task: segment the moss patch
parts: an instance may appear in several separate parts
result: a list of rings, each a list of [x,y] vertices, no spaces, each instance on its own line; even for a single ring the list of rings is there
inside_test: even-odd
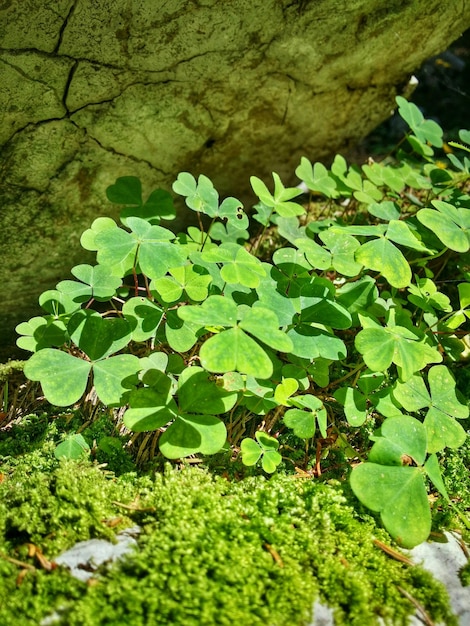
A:
[[[444,588],[420,567],[410,567],[392,559],[374,546],[373,537],[390,544],[389,536],[377,527],[370,516],[354,510],[340,484],[331,484],[279,475],[267,480],[260,476],[233,483],[195,467],[171,468],[151,476],[128,473],[118,477],[88,462],[56,461],[51,446],[4,461],[0,495],[0,576],[0,623],[6,625],[35,626],[56,610],[60,624],[74,626],[171,624],[175,626],[242,624],[299,626],[310,622],[313,602],[318,595],[335,609],[336,624],[363,625],[376,624],[379,616],[388,624],[405,624],[414,607],[398,590],[402,587],[426,608],[434,620],[454,625]],[[110,538],[120,529],[137,524],[142,528],[137,550],[113,567],[97,572],[93,586],[78,582],[60,568],[47,572],[28,553],[26,543],[35,544],[49,561],[77,541],[96,537]],[[22,575],[20,566],[7,559],[16,559],[35,567]]]

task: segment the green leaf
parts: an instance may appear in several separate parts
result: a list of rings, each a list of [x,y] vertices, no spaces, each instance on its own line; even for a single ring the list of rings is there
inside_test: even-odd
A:
[[[419,467],[388,466],[366,462],[353,469],[350,479],[352,489],[356,496],[364,505],[372,510],[380,513],[383,524],[394,540],[400,545],[406,548],[412,548],[428,538],[431,528],[431,515],[422,473]]]
[[[142,204],[142,186],[139,178],[133,176],[119,177],[114,184],[109,186],[106,190],[106,196],[110,202],[119,204],[140,205]]]
[[[133,340],[139,342],[145,341],[150,338],[155,336],[161,322],[163,315],[163,310],[147,298],[141,297],[136,297],[126,300],[123,306],[122,312],[131,330]]]
[[[431,313],[436,309],[449,312],[452,311],[449,298],[445,295],[437,291],[437,288],[433,282],[428,278],[416,278],[417,286],[410,285],[408,289],[410,293],[408,300],[425,311]]]
[[[195,179],[190,173],[182,172],[178,174],[177,180],[173,183],[172,188],[174,192],[182,196],[193,196],[196,192],[197,188],[197,184]]]
[[[370,214],[383,220],[388,221],[394,220],[398,220],[400,216],[400,212],[395,202],[389,201],[383,201],[379,203],[372,203],[368,205],[367,209]],[[387,168],[381,168],[384,170]],[[363,166],[364,168],[368,166]]]
[[[460,302],[460,306],[462,310],[470,307],[470,283],[458,283],[458,289]]]
[[[188,321],[184,321],[178,316],[178,312],[174,310],[169,310],[166,314],[165,334],[167,342],[174,351],[183,353],[191,349],[195,344],[200,334],[201,325]]]
[[[440,451],[445,447],[458,448],[466,441],[466,432],[455,419],[466,419],[469,414],[468,406],[459,400],[456,393],[455,381],[446,366],[434,366],[429,370],[428,375],[432,403],[424,421],[428,437],[428,451],[431,453]]]
[[[96,236],[103,231],[110,229],[112,230],[118,228],[116,222],[112,219],[108,217],[99,217],[93,221],[91,227],[83,232],[80,239],[80,243],[83,248],[90,251],[97,251],[99,247],[96,242]]]
[[[320,238],[329,249],[331,253],[332,257],[331,263],[333,267],[337,272],[346,276],[356,276],[361,270],[363,266],[355,261],[355,254],[360,245],[356,238],[349,235],[340,233],[334,233],[330,231],[324,231],[319,234]]]
[[[356,251],[355,258],[357,262],[362,264],[367,268],[381,272],[387,280],[391,286],[398,288],[406,287],[410,284],[412,276],[410,266],[399,249],[384,237],[380,237],[364,244]]]
[[[332,256],[330,252],[311,239],[306,237],[304,238],[295,239],[294,243],[304,254],[306,258],[313,268],[319,270],[328,270],[332,265]]]
[[[247,229],[249,225],[249,221],[248,217],[243,210],[243,206],[241,202],[235,198],[231,197],[226,197],[220,205],[217,212],[217,217],[227,221],[227,231],[232,228],[241,231]]]
[[[380,388],[385,379],[384,375],[367,369],[363,372],[361,374],[357,382],[359,388],[367,397],[372,392]]]
[[[66,326],[61,320],[52,319],[48,316],[46,317],[33,317],[27,322],[23,322],[16,326],[16,332],[22,336],[17,339],[17,345],[21,348],[32,352],[36,352],[46,347],[61,346],[67,341],[68,337]]]
[[[290,400],[290,404],[297,407],[286,412],[284,416],[284,421],[287,426],[293,429],[296,436],[303,438],[308,438],[313,437],[315,430],[315,420],[318,421],[319,426],[322,437],[326,438],[327,434],[327,412],[320,398],[310,394],[296,396]],[[298,410],[302,408],[307,410]]]
[[[64,458],[72,460],[80,460],[84,455],[88,455],[90,451],[89,445],[81,434],[73,434],[65,439],[64,441],[57,445],[54,451],[54,455],[57,459]]]
[[[255,437],[261,447],[262,453],[262,457],[261,461],[263,470],[269,473],[273,473],[281,461],[282,458],[278,451],[279,443],[275,438],[262,431],[256,431]]]
[[[236,243],[242,246],[242,243],[250,238],[249,230],[238,228],[233,221],[231,221],[226,224],[219,222],[215,222],[210,229],[211,239],[215,241],[219,241],[222,243]],[[245,216],[247,220],[249,219]]]
[[[352,319],[347,309],[337,302],[331,299],[326,293],[320,297],[305,295],[308,291],[303,290],[300,298],[302,309],[300,316],[300,321],[304,323],[309,322],[320,324],[337,329],[346,329],[350,327],[352,323]]]
[[[75,302],[67,295],[57,290],[47,290],[42,293],[38,300],[40,306],[46,311],[56,318],[60,316],[70,314],[78,310],[79,310],[79,305]]]
[[[178,267],[185,264],[187,257],[185,248],[179,245],[175,242],[169,243],[176,238],[173,233],[169,230],[156,225],[152,225],[142,219],[135,217],[127,218],[127,224],[133,230],[132,239],[137,240],[138,248],[138,253],[137,258],[141,271],[147,276],[152,279],[156,279],[165,275],[170,269]]]
[[[296,356],[311,360],[321,357],[334,361],[342,359],[346,357],[347,353],[346,347],[343,341],[328,330],[312,326],[308,324],[299,324],[287,332],[287,336],[292,340],[293,348],[289,351]]]
[[[330,198],[335,198],[338,194],[336,191],[336,182],[333,177],[331,177],[326,167],[321,163],[317,162],[312,166],[311,162],[306,157],[302,157],[301,162],[295,171],[296,176],[306,184],[309,190],[318,192]]]
[[[373,183],[368,180],[362,180],[362,190],[354,191],[353,196],[360,202],[367,204],[373,203],[379,201],[383,198],[383,194]]]
[[[371,276],[364,276],[356,281],[344,284],[336,291],[337,302],[342,306],[349,311],[350,315],[357,317],[357,312],[366,310],[377,299],[378,293],[376,283]]]
[[[272,259],[273,263],[288,279],[295,280],[299,277],[308,278],[311,265],[306,260],[302,252],[294,248],[286,247],[275,250],[273,254]]]
[[[397,381],[393,391],[393,396],[407,412],[415,412],[425,407],[429,406],[431,399],[423,379],[420,375],[414,375],[405,381]]]
[[[208,297],[201,305],[193,305],[178,308],[178,316],[185,321],[190,322],[201,327],[218,327],[235,326],[237,321],[237,305],[230,299],[223,296],[216,295]]]
[[[177,416],[177,408],[176,404],[168,391],[162,394],[150,388],[142,388],[131,392],[129,399],[130,408],[125,412],[123,420],[125,426],[130,430],[136,432],[143,432],[155,430],[165,425]]]
[[[374,371],[384,371],[388,369],[392,362],[402,368],[401,375],[401,380],[408,380],[412,375],[430,363],[440,362],[443,358],[438,351],[425,343],[414,333],[402,326],[392,326],[385,328],[366,328],[359,332],[355,339],[355,346],[362,355],[367,366]]]
[[[434,485],[445,499],[449,502],[451,501],[449,497],[443,481],[440,469],[438,460],[436,454],[431,454],[427,460],[424,466],[427,474]]]
[[[468,225],[465,230],[466,223],[462,223],[462,219],[457,209],[448,203],[437,201],[432,201],[438,210],[428,209],[421,209],[416,215],[419,221],[433,232],[446,247],[458,252],[467,252],[470,247],[470,241],[468,233]]]
[[[162,219],[169,220],[175,218],[175,211],[171,195],[167,191],[160,189],[154,190],[150,195],[145,203],[143,202],[141,181],[138,178],[130,176],[128,177],[121,177],[116,180],[115,184],[107,188],[106,193],[107,197],[111,202],[119,204],[128,205],[121,212],[121,219],[125,224],[128,217],[137,217],[145,219],[150,223],[158,223]]]
[[[281,352],[289,352],[292,348],[292,342],[283,331],[279,330],[279,322],[275,312],[261,306],[247,310],[239,325],[240,328],[249,333],[270,347]]]
[[[91,298],[100,301],[107,301],[115,295],[117,289],[121,286],[122,282],[121,278],[112,274],[110,269],[102,265],[92,266],[86,264],[82,264],[74,267],[71,271],[74,276],[81,282],[67,280],[59,282],[57,286],[57,290],[67,295],[75,302],[85,302]]]
[[[386,417],[395,417],[403,415],[399,404],[392,395],[392,389],[389,387],[379,389],[379,390],[369,395],[368,398],[378,413]]]
[[[316,428],[316,417],[314,412],[293,408],[285,412],[283,420],[286,426],[292,429],[294,433],[297,437],[307,439],[314,436]]]
[[[252,466],[256,464],[261,457],[263,453],[262,449],[254,439],[246,438],[242,440],[240,447],[242,457],[242,461],[244,465],[248,466]]]
[[[201,453],[205,455],[209,455],[214,454],[220,451],[224,445],[226,440],[226,428],[223,422],[213,415],[202,415],[180,414],[177,418],[160,437],[159,444],[160,450],[165,457],[171,459],[183,458],[194,454]]]
[[[191,174],[184,172],[179,174],[173,185],[173,190],[178,194],[186,197],[185,201],[187,206],[193,210],[206,214],[211,217],[216,217],[218,208],[218,193],[213,186],[212,182],[205,176],[201,174],[198,179],[197,183]]]
[[[240,284],[252,288],[256,288],[260,282],[260,278],[265,275],[265,271],[260,261],[240,245],[232,243],[226,243],[221,245],[216,249],[203,253],[202,258],[211,262],[222,262],[223,266],[220,272],[222,279],[230,284]]]
[[[398,244],[409,248],[423,252],[429,252],[429,251],[416,236],[414,232],[406,222],[394,219],[389,222],[386,234],[387,239],[393,241]]]
[[[459,132],[459,136],[460,140],[468,144],[470,144],[470,131],[465,129],[460,129]]]
[[[113,353],[118,351],[128,344],[132,334],[129,323],[126,320],[117,318],[107,319],[102,318],[97,312],[88,309],[79,311],[72,316],[68,324],[68,331],[73,342],[89,357],[92,362],[106,357]]]
[[[277,214],[282,217],[290,217],[304,214],[305,210],[301,205],[293,202],[288,202],[293,198],[298,196],[302,193],[300,189],[296,188],[285,188],[277,174],[273,173],[275,185],[274,195],[271,194],[265,184],[259,178],[252,176],[250,180],[253,189],[255,193],[265,206],[272,207]]]
[[[434,120],[425,120],[419,108],[413,103],[409,102],[401,96],[397,96],[396,101],[399,107],[398,111],[400,115],[408,124],[419,140],[424,143],[428,142],[432,145],[438,147],[442,147],[443,143],[443,130]]]
[[[46,399],[52,404],[58,406],[69,406],[79,400],[85,391],[92,364],[87,361],[79,359],[61,351],[49,348],[45,348],[32,355],[25,365],[24,370],[25,376],[31,380],[40,382]]]
[[[275,312],[281,326],[285,326],[290,324],[295,314],[301,312],[300,299],[290,297],[286,294],[278,291],[277,285],[271,276],[261,281],[260,285],[257,290],[259,301],[254,304],[253,308],[261,307]],[[274,267],[270,273],[274,275],[276,271]]]
[[[335,399],[343,405],[346,418],[349,424],[354,427],[358,427],[362,425],[366,419],[367,415],[367,399],[359,390],[349,387],[344,387],[337,390],[334,394]]]
[[[138,244],[132,234],[119,227],[114,223],[113,227],[109,226],[97,232],[94,238],[94,244],[97,250],[97,259],[100,264],[106,266],[115,266],[119,264],[126,264],[132,267]]]
[[[243,332],[242,328],[236,327],[222,332],[211,337],[203,344],[200,350],[200,358],[202,366],[210,372],[224,372],[237,371],[263,379],[269,378],[272,374],[273,368],[271,359],[256,341]]]
[[[219,414],[228,412],[235,404],[238,397],[238,393],[228,391],[221,385],[217,381],[211,380],[209,374],[200,367],[193,366],[185,368],[179,378],[178,383],[178,401],[180,410],[185,413]]]
[[[125,401],[124,398],[129,392],[138,382],[137,373],[140,369],[140,361],[138,357],[130,354],[121,354],[96,362],[93,367],[93,380],[97,395],[103,404],[110,406],[123,406]]]
[[[274,393],[274,397],[277,403],[284,406],[289,406],[289,400],[292,395],[298,390],[299,386],[298,381],[292,378],[284,378],[282,382],[277,385]]]
[[[163,301],[168,303],[175,302],[181,299],[183,292],[185,292],[190,300],[195,301],[201,301],[206,299],[208,295],[208,287],[213,280],[206,269],[199,266],[189,265],[185,265],[169,270],[170,276],[164,276],[151,282],[151,291],[155,290]]]
[[[434,154],[433,150],[428,144],[421,141],[414,135],[408,135],[407,140],[414,152],[426,158],[432,157]]]
[[[426,430],[422,423],[416,419],[406,415],[387,418],[380,427],[380,436],[375,436],[371,438],[376,442],[372,448],[368,458],[370,462],[385,465],[399,465],[406,466],[411,464],[410,458],[419,466],[423,465],[426,456],[427,442]]]
[[[364,165],[362,167],[363,172],[372,183],[380,187],[387,186],[397,193],[401,192],[405,184],[402,173],[400,172],[399,168],[395,168],[388,164],[385,166],[379,163],[372,163]],[[391,201],[387,201],[383,204],[393,205]],[[375,215],[372,208],[371,214]],[[394,219],[392,218],[382,218],[383,219]],[[381,205],[375,204],[376,207]],[[379,214],[377,217],[381,217]]]
[[[274,450],[269,450],[264,452],[261,461],[263,470],[268,473],[275,473],[277,466],[282,462],[282,457],[278,451]]]

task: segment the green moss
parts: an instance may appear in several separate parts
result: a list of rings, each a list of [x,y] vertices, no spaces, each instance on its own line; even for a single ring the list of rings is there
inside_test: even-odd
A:
[[[171,469],[152,477],[127,474],[116,477],[87,462],[56,461],[47,447],[42,457],[39,450],[10,462],[0,487],[0,553],[33,564],[23,545],[34,542],[50,560],[79,540],[112,536],[120,528],[137,524],[142,528],[137,551],[111,568],[96,574],[97,585],[89,586],[72,579],[64,569],[29,571],[20,585],[15,584],[20,568],[1,558],[0,623],[9,626],[37,625],[54,610],[58,611],[62,625],[79,626],[171,624],[175,626],[242,624],[299,626],[310,622],[313,603],[318,595],[335,609],[336,624],[361,625],[376,624],[379,616],[392,625],[406,624],[414,608],[398,589],[399,585],[425,606],[435,620],[453,624],[444,588],[418,567],[411,568],[388,557],[373,544],[374,536],[390,544],[388,536],[377,528],[372,517],[354,511],[339,483],[328,485],[287,476],[255,477],[232,483],[198,468]],[[106,521],[122,517],[121,524],[111,530]],[[137,511],[127,510],[118,504],[137,503]]]
[[[0,382],[6,380],[13,375],[23,371],[24,365],[26,361],[18,360],[10,360],[5,363],[0,363]]]
[[[440,462],[444,483],[453,506],[449,506],[442,496],[435,503],[433,509],[433,529],[437,531],[443,528],[451,528],[460,527],[463,532],[466,541],[470,541],[470,437],[467,437],[463,445],[456,449],[447,448],[440,453]],[[470,425],[470,420],[462,420],[467,430]]]

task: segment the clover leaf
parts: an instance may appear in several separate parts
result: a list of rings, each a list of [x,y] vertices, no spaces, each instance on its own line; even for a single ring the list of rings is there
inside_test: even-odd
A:
[[[129,342],[131,335],[129,324],[124,319],[104,319],[96,312],[87,309],[76,312],[71,318],[67,327],[70,338],[87,356],[89,360],[81,359],[61,351],[48,348],[36,352],[26,365],[27,374],[31,379],[40,381],[45,395],[49,402],[58,406],[68,406],[77,401],[84,394],[89,374],[96,365],[95,378],[95,385],[98,396],[107,404],[118,404],[123,400],[123,396],[132,385],[130,381],[139,369],[139,359],[132,355],[121,355],[105,361],[110,355],[124,347]]]
[[[23,322],[16,326],[16,332],[22,336],[18,338],[16,343],[21,348],[33,352],[40,350],[47,347],[60,346],[68,340],[67,328],[63,321],[54,319],[50,316],[45,317],[33,317],[27,322]]]
[[[262,180],[254,176],[250,178],[251,185],[255,193],[264,205],[273,209],[280,217],[290,217],[304,214],[305,210],[302,205],[289,201],[301,194],[301,190],[297,188],[285,188],[280,178],[276,173],[272,173],[275,185],[273,194],[270,193],[267,187]]]
[[[193,454],[201,453],[207,455],[215,454],[221,450],[226,440],[226,428],[224,423],[218,418],[213,415],[200,415],[183,413],[178,415],[176,419],[165,431],[160,438],[159,443],[160,450],[164,456],[170,459],[184,458]]]
[[[379,512],[384,525],[393,538],[403,547],[411,548],[426,540],[431,528],[431,515],[426,490],[422,465],[426,455],[426,429],[417,419],[407,416],[389,418],[383,423],[378,436],[374,436],[375,443],[369,455],[369,460],[353,469],[350,480],[353,491],[360,501],[371,510]]]
[[[158,295],[164,302],[171,303],[180,300],[185,293],[191,301],[201,301],[206,299],[208,295],[208,289],[212,279],[210,275],[206,269],[199,266],[189,265],[185,265],[168,270],[170,274],[151,282],[151,290],[156,291]]]
[[[311,394],[309,394],[292,397],[289,402],[290,406],[296,407],[286,411],[283,418],[285,425],[293,429],[294,434],[298,437],[306,439],[313,437],[316,429],[316,422],[318,421],[320,432],[325,439],[327,435],[327,413],[325,408],[321,399]]]
[[[90,452],[90,448],[84,437],[80,434],[73,434],[57,445],[54,451],[54,455],[57,459],[64,458],[74,460],[80,460],[84,455],[88,455]]]
[[[62,293],[70,297],[73,301],[78,303],[85,302],[92,298],[99,301],[106,301],[113,297],[120,286],[122,282],[120,277],[113,275],[110,269],[102,265],[92,266],[86,264],[82,264],[74,267],[71,272],[80,282],[68,280],[62,281],[57,284],[57,290]]]
[[[379,372],[387,370],[392,362],[401,367],[401,380],[408,380],[415,372],[420,370],[428,364],[442,361],[442,356],[415,333],[407,328],[398,325],[385,327],[365,328],[358,333],[355,339],[356,348],[363,356],[365,363],[371,370]]]
[[[455,385],[455,381],[446,366],[435,366],[428,371],[428,379],[431,395],[431,405],[424,422],[428,438],[428,452],[436,452],[441,450],[445,447],[457,448],[465,442],[466,432],[455,419],[466,419],[469,414],[468,406],[457,397]]]
[[[242,440],[240,448],[241,448],[242,461],[245,465],[250,466],[255,465],[261,459],[262,469],[268,473],[274,473],[282,458],[278,451],[279,443],[275,438],[261,431],[257,431],[255,434],[256,441],[252,439],[246,438]]]
[[[45,348],[35,353],[27,362],[24,369],[26,376],[31,380],[40,381],[45,396],[51,404],[58,406],[69,406],[76,402],[83,394],[86,388],[91,367],[91,363],[75,357],[62,351],[50,348]]]
[[[384,526],[397,543],[406,548],[412,548],[428,538],[431,528],[431,514],[421,468],[413,467],[385,466],[380,464],[366,462],[353,469],[350,479],[353,491],[360,501],[373,511],[379,512]]]
[[[223,264],[220,273],[223,280],[230,284],[240,284],[251,288],[255,288],[259,285],[261,277],[265,276],[265,271],[260,261],[240,245],[233,243],[224,243],[216,248],[203,252],[201,256],[202,260],[212,263],[219,263]]]
[[[163,309],[147,298],[141,297],[134,297],[127,300],[123,305],[122,312],[131,330],[133,340],[138,342],[143,341],[155,336],[162,320],[163,316]]]
[[[228,412],[232,409],[238,399],[238,395],[236,391],[227,391],[224,386],[220,385],[209,376],[208,372],[197,366],[193,366],[185,369],[181,374],[178,381],[178,402],[180,410],[186,413],[219,414]]]
[[[433,146],[440,147],[443,145],[443,132],[441,127],[433,120],[426,120],[417,106],[413,103],[409,102],[401,96],[397,96],[395,99],[399,107],[399,114],[408,124],[416,136],[418,140],[424,144],[428,142]]]
[[[174,209],[172,197],[167,191],[160,189],[153,191],[144,203],[142,196],[142,186],[139,178],[131,176],[117,178],[115,183],[107,188],[106,193],[107,198],[112,202],[118,204],[126,205],[121,212],[121,220],[126,224],[126,218],[131,217],[140,217],[152,224],[158,224],[161,219],[169,220],[174,219],[176,214]]]
[[[161,392],[149,387],[138,389],[132,392],[129,397],[129,406],[124,415],[123,421],[126,427],[135,432],[143,432],[155,430],[165,425],[177,416],[178,412],[177,406],[170,393],[171,385],[171,381],[166,391]]]
[[[221,372],[238,371],[261,378],[270,378],[273,368],[271,359],[267,353],[251,335],[272,348],[283,351],[289,351],[292,345],[291,341],[284,333],[279,330],[279,323],[274,312],[260,307],[247,310],[238,324],[236,319],[241,316],[242,308],[237,306],[230,298],[215,295],[210,297],[199,306],[187,306],[178,308],[178,315],[185,320],[217,332],[205,342],[200,349],[201,365],[210,372]]]
[[[343,405],[345,415],[348,422],[351,426],[358,427],[362,425],[365,421],[367,416],[367,397],[356,388],[348,387],[343,387],[334,392],[334,398]]]
[[[406,287],[410,284],[412,276],[410,266],[401,251],[384,236],[367,242],[358,248],[355,254],[355,260],[366,267],[381,272],[392,287],[401,288]]]
[[[423,378],[416,375],[404,382],[398,380],[393,391],[394,398],[408,411],[417,411],[428,407],[424,423],[427,432],[428,444],[428,452],[437,452],[446,447],[456,448],[462,445],[467,437],[465,431],[455,419],[465,419],[469,414],[469,409],[460,399],[457,394],[455,381],[446,366],[439,365],[431,368],[428,373],[429,393],[426,387]]]
[[[309,190],[321,193],[327,197],[332,198],[338,197],[337,186],[335,179],[330,174],[325,166],[321,163],[317,162],[312,166],[311,162],[306,157],[302,157],[301,162],[295,171],[296,176],[306,184]]]

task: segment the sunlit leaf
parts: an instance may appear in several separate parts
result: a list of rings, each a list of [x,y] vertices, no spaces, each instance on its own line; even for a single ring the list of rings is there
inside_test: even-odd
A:
[[[24,370],[25,375],[31,380],[40,382],[45,396],[50,403],[57,406],[70,406],[80,399],[85,391],[91,367],[91,363],[55,349],[45,348],[32,355],[25,365]]]

